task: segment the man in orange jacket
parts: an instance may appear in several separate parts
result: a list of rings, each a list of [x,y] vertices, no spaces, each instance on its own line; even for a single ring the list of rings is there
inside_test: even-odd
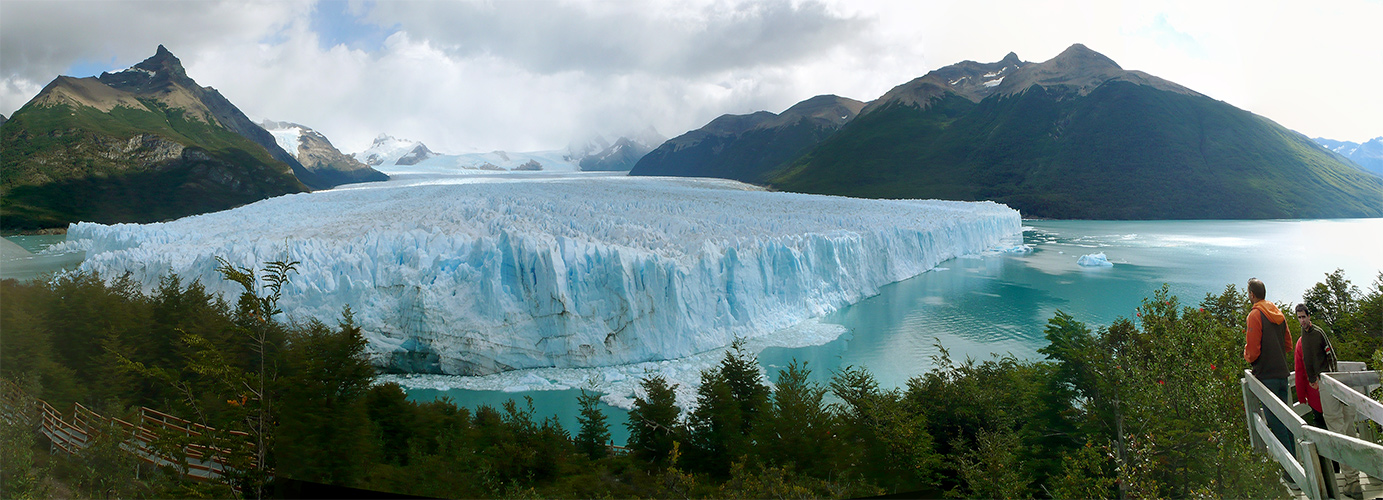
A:
[[[1264,283],[1256,278],[1248,280],[1247,289],[1252,308],[1247,317],[1246,341],[1243,353],[1244,359],[1251,364],[1253,375],[1258,379],[1282,401],[1289,405],[1287,378],[1291,370],[1290,363],[1293,358],[1293,340],[1287,325],[1285,315],[1272,303],[1265,300],[1266,290]],[[1290,431],[1271,411],[1265,411],[1269,428],[1290,454],[1295,455],[1296,451]]]

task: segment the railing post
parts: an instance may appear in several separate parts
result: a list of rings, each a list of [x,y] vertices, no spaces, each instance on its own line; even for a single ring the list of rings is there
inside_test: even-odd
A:
[[[1321,459],[1314,442],[1306,439],[1297,439],[1298,457],[1306,473],[1307,484],[1298,485],[1309,498],[1323,500],[1334,497],[1333,492],[1334,475],[1333,470],[1329,470],[1329,480],[1327,481],[1321,466]]]
[[[1246,427],[1248,432],[1252,449],[1262,452],[1267,450],[1265,444],[1261,437],[1254,430],[1254,416],[1261,405],[1251,390],[1247,378],[1241,378],[1241,388],[1243,393],[1243,397],[1246,421]],[[1252,376],[1248,370],[1245,370],[1245,377]]]

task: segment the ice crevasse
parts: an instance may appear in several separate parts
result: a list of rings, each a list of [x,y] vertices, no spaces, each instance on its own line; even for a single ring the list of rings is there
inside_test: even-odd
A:
[[[947,259],[988,249],[1021,231],[1020,213],[998,203],[921,200],[870,200],[764,191],[745,184],[717,179],[599,178],[436,181],[418,184],[388,182],[372,187],[282,196],[227,211],[153,224],[73,224],[66,244],[88,250],[82,269],[113,278],[127,272],[148,291],[169,271],[228,295],[239,291],[215,272],[217,256],[237,265],[258,268],[273,260],[300,261],[284,290],[280,306],[291,320],[314,318],[333,325],[348,304],[366,334],[372,358],[378,365],[409,372],[480,375],[521,368],[605,366],[682,357],[725,346],[736,336],[753,337],[786,328],[877,293],[880,286],[920,274]]]

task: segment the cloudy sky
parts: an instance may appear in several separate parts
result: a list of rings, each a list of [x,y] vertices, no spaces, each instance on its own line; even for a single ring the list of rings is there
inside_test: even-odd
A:
[[[866,101],[931,70],[963,60],[993,62],[1013,50],[1025,61],[1041,62],[1076,42],[1107,55],[1126,69],[1142,70],[1267,117],[1308,136],[1360,141],[1383,134],[1383,0],[1116,2],[865,0],[662,0],[309,1],[4,0],[0,2],[0,114],[11,115],[57,75],[91,76],[128,67],[152,55],[160,43],[172,51],[199,84],[215,87],[252,118],[299,122],[323,132],[344,152],[360,151],[381,133],[418,140],[441,152],[556,149],[594,133],[623,134],[651,126],[666,136],[676,136],[724,113],[777,112],[816,94],[836,94]]]

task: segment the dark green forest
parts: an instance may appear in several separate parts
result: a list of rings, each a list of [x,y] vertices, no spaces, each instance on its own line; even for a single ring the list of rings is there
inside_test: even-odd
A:
[[[1249,306],[1244,293],[1233,285],[1190,304],[1158,288],[1127,318],[1095,329],[1062,312],[1046,321],[1043,359],[952,359],[943,348],[932,370],[899,388],[881,387],[865,367],[844,368],[822,385],[807,377],[812,367],[796,363],[766,378],[753,354],[737,343],[718,366],[703,372],[695,401],[677,401],[666,379],[647,378],[630,414],[627,450],[608,447],[610,431],[595,394],[583,394],[579,429],[566,429],[524,401],[469,410],[447,400],[414,403],[397,384],[375,384],[364,338],[347,308],[335,325],[278,320],[277,289],[294,275],[294,263],[272,263],[260,271],[222,264],[221,273],[245,291],[232,303],[210,293],[202,284],[168,276],[149,294],[127,279],[70,274],[29,283],[0,281],[0,374],[65,412],[77,401],[105,415],[124,416],[143,405],[229,432],[245,432],[244,446],[224,446],[243,470],[225,484],[198,483],[136,463],[108,438],[74,456],[49,453],[43,438],[24,425],[2,424],[0,486],[4,498],[83,497],[254,497],[274,495],[274,476],[381,491],[450,498],[845,498],[897,493],[926,497],[1042,498],[1197,497],[1281,497],[1278,466],[1249,448],[1241,397],[1243,322]],[[1342,359],[1383,363],[1383,273],[1363,292],[1337,271],[1303,294],[1333,338]]]

